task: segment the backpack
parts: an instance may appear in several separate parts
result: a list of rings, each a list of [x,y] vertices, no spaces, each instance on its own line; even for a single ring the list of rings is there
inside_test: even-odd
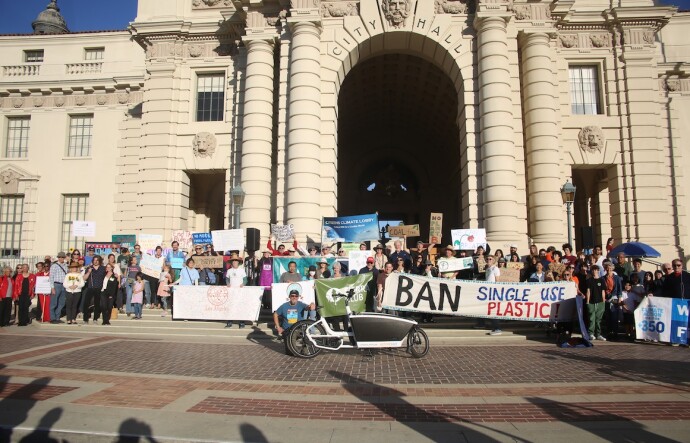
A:
[[[202,271],[202,278],[205,284],[208,285],[214,285],[217,283],[217,279],[215,274],[212,270],[208,268],[204,268]]]

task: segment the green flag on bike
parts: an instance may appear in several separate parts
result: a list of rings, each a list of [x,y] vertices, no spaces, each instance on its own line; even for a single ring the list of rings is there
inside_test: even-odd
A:
[[[349,304],[350,307],[353,312],[365,312],[373,275],[372,273],[367,273],[358,275],[340,278],[328,279],[319,279],[315,281],[315,288],[317,304],[321,309],[319,314],[323,317],[331,317],[335,316],[346,315],[345,304],[345,297],[336,297],[337,294],[347,295],[349,291],[353,291]]]

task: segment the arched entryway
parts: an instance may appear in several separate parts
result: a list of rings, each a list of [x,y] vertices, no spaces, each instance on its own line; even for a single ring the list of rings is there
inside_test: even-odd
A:
[[[419,223],[424,237],[428,231],[429,212],[442,212],[447,219],[446,228],[462,226],[462,170],[460,132],[458,126],[458,96],[455,86],[448,76],[432,62],[418,56],[406,53],[387,53],[369,58],[353,67],[344,79],[338,95],[338,214],[350,214],[379,212],[380,219],[402,221],[409,225]]]

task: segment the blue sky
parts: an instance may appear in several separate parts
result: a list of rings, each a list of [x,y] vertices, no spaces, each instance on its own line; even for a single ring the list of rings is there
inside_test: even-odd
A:
[[[135,20],[137,0],[58,0],[58,5],[71,31],[126,29],[129,22]],[[50,1],[48,0],[0,0],[0,34],[27,33],[32,33],[31,23]],[[690,10],[690,0],[662,0],[663,4],[673,4],[685,10]]]

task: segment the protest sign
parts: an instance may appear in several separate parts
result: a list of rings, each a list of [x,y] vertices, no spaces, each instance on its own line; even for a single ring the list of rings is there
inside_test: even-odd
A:
[[[402,236],[413,237],[420,236],[419,224],[411,225],[389,226],[388,231],[390,237],[404,237]]]
[[[520,270],[524,268],[524,262],[507,262],[506,264],[506,268],[512,269],[516,269]]]
[[[429,242],[435,244],[440,244],[442,236],[442,227],[443,213],[431,213],[430,219],[429,238]]]
[[[224,256],[195,256],[194,259],[195,264],[195,268],[203,268],[222,269],[224,266]]]
[[[176,241],[179,243],[179,248],[183,250],[191,250],[193,245],[192,240],[192,236],[191,232],[182,230],[176,230],[172,232],[171,244]]]
[[[339,250],[343,250],[349,253],[351,251],[359,251],[359,243],[342,243],[340,246]]]
[[[171,257],[170,260],[170,264],[172,269],[181,269],[184,267],[185,263],[185,258],[183,257]]]
[[[314,284],[315,280],[308,280],[310,281],[305,281],[290,283],[274,283],[271,287],[271,293],[272,311],[274,311],[280,307],[285,302],[289,301],[289,292],[296,289],[299,293],[299,301],[300,301],[308,305],[315,302]]]
[[[372,251],[365,251],[358,250],[354,251],[350,251],[349,256],[348,269],[352,272],[358,273],[357,272],[366,266],[366,259],[373,256]]]
[[[313,265],[318,268],[318,263],[323,257],[273,257],[273,282],[279,282],[281,275],[288,271],[288,266],[289,262],[294,261],[296,264],[296,272],[303,278],[307,273],[310,266]],[[336,260],[336,258],[327,258],[328,268],[332,270],[332,267]]]
[[[119,243],[120,247],[125,247],[131,250],[137,242],[136,239],[137,239],[136,235],[132,234],[123,234],[119,235],[112,235],[112,242]]]
[[[270,226],[272,235],[277,241],[284,242],[289,241],[293,239],[295,235],[294,233],[294,229],[292,224],[288,225],[271,224]]]
[[[138,242],[143,252],[153,253],[156,247],[162,245],[162,235],[154,234],[145,234],[141,233],[137,235]]]
[[[551,271],[560,275],[565,271],[566,265],[562,263],[552,262],[550,262],[548,267],[550,272]]]
[[[222,230],[212,231],[211,233],[214,249],[219,252],[236,250],[237,251],[243,251],[245,246],[244,229],[233,229],[231,230]]]
[[[361,215],[338,217],[324,217],[322,223],[322,244],[332,244],[338,242],[360,242],[370,240],[374,240],[379,238],[378,223],[378,214],[365,214]]]
[[[37,294],[51,294],[50,276],[37,276],[36,279],[35,288],[34,292]]]
[[[451,231],[452,244],[455,250],[470,250],[475,251],[480,246],[486,249],[486,233],[485,229],[455,229]]]
[[[234,288],[222,286],[174,286],[173,319],[205,320],[225,320],[254,321],[258,319],[263,291],[263,287],[250,287]]]
[[[485,271],[486,266],[486,262],[483,255],[480,255],[476,257],[477,268],[477,272],[482,273]]]
[[[99,255],[103,259],[103,263],[107,263],[107,256],[111,253],[115,254],[116,258],[119,254],[119,244],[111,242],[85,242],[84,252],[83,255],[84,261],[87,266],[92,263],[93,257],[88,254],[88,249],[93,247],[94,251],[94,255]]]
[[[467,269],[473,268],[474,265],[472,257],[464,257],[460,258],[443,258],[438,260],[437,265],[440,272],[449,272]]]
[[[74,220],[72,223],[72,235],[76,237],[94,237],[96,234],[96,223],[93,221],[80,221]]]
[[[677,344],[688,344],[688,319],[690,308],[690,300],[673,298],[646,296],[634,312],[634,316],[636,328],[636,338],[643,340],[652,340]]]
[[[212,244],[212,237],[210,233],[192,233],[192,241],[194,245],[203,245]]]
[[[500,275],[496,279],[497,282],[520,282],[520,270],[512,268],[500,268]]]
[[[319,314],[323,317],[328,317],[346,315],[345,304],[345,299],[336,297],[337,294],[347,295],[352,290],[352,297],[349,303],[350,307],[353,312],[366,312],[367,298],[374,295],[369,293],[373,290],[373,285],[369,285],[374,275],[371,273],[357,275],[348,277],[329,279],[321,279],[315,281],[315,287],[317,303],[320,308]]]
[[[449,315],[454,315],[509,320],[556,321],[561,302],[576,297],[577,289],[575,284],[571,282],[527,283],[490,283],[481,281],[451,280],[395,273],[388,276],[386,282],[382,306],[387,309]]]
[[[156,258],[156,257],[146,253],[143,253],[141,259],[139,263],[142,273],[148,276],[155,278],[159,278],[161,273],[164,262],[164,257]]]

